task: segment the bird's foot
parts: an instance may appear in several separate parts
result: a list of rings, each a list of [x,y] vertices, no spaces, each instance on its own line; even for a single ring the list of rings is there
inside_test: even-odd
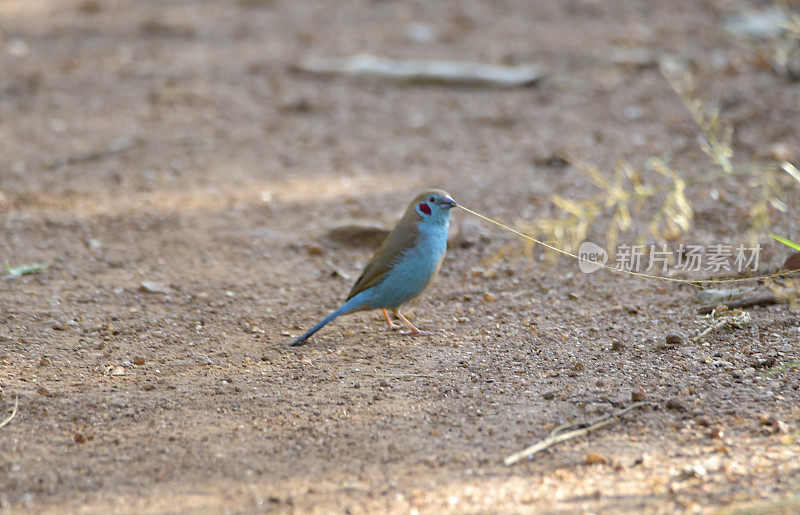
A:
[[[386,309],[382,309],[383,315],[387,324],[387,330],[391,330],[392,331],[397,330],[402,328],[402,326],[398,324],[396,324],[392,322]]]
[[[413,336],[426,334],[425,332],[420,330],[415,326],[405,317],[401,314],[395,310],[395,314],[409,329],[409,331],[401,334],[405,336]]]

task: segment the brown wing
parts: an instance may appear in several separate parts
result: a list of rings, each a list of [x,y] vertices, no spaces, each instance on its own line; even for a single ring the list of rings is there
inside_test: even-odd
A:
[[[412,203],[396,226],[387,236],[381,244],[375,254],[365,267],[362,273],[348,294],[347,300],[361,292],[379,283],[404,251],[414,247],[417,243],[418,232],[417,225],[420,217],[414,209],[416,203]]]

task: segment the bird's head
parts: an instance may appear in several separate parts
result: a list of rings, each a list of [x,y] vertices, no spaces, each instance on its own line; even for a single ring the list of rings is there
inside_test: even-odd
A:
[[[414,210],[421,220],[436,223],[444,223],[449,221],[450,210],[457,205],[448,193],[441,190],[431,190],[419,195],[412,203],[410,208]]]

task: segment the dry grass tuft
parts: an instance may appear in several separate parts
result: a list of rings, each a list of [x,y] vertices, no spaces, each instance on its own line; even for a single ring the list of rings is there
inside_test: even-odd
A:
[[[650,238],[663,245],[681,241],[692,230],[693,214],[692,202],[688,190],[691,186],[718,181],[727,176],[740,176],[755,192],[755,197],[748,209],[748,222],[745,235],[751,245],[757,243],[773,224],[771,212],[788,212],[788,200],[800,190],[800,172],[790,163],[764,162],[738,168],[733,165],[734,152],[731,145],[733,128],[721,120],[720,113],[697,95],[692,77],[688,74],[679,77],[663,72],[666,79],[680,98],[700,131],[700,148],[719,171],[688,180],[663,157],[651,157],[641,172],[622,159],[611,174],[604,173],[596,165],[567,159],[601,191],[589,199],[577,200],[555,194],[550,199],[562,214],[553,218],[541,219],[533,223],[520,223],[521,228],[552,245],[571,252],[575,251],[601,221],[608,220],[607,225],[600,228],[606,236],[606,247],[611,254],[622,236],[638,244]],[[634,226],[632,214],[654,213],[644,226]],[[524,251],[530,258],[535,244],[526,241]],[[494,261],[501,259],[510,252],[505,246],[501,256],[494,256]],[[559,257],[551,253],[554,262]]]

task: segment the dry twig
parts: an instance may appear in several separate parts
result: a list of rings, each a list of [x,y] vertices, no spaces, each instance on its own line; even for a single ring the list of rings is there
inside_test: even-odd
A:
[[[6,425],[13,419],[17,412],[18,404],[18,394],[15,399],[15,404],[11,414],[5,419],[1,422],[0,423],[0,428],[4,427]]]
[[[782,301],[772,294],[767,295],[764,295],[736,301],[726,302],[722,303],[731,309],[744,308],[758,306],[766,306],[779,303]],[[718,304],[703,306],[697,309],[697,313],[703,315],[709,314],[716,308]]]
[[[143,141],[139,138],[122,137],[109,143],[106,148],[98,149],[80,153],[67,155],[57,158],[46,164],[46,169],[54,169],[64,166],[101,160],[137,147],[143,144]]]
[[[561,442],[578,437],[605,426],[629,412],[635,409],[647,406],[653,406],[653,404],[646,402],[637,402],[623,409],[617,410],[609,414],[600,417],[592,421],[578,424],[564,424],[553,429],[548,437],[525,449],[509,456],[504,460],[504,464],[508,466],[512,465],[524,458],[528,457]]]
[[[716,331],[723,328],[740,328],[747,324],[751,321],[751,316],[748,312],[736,309],[723,311],[718,313],[714,307],[707,317],[711,319],[711,323],[703,331],[688,340],[695,343],[708,333]]]

